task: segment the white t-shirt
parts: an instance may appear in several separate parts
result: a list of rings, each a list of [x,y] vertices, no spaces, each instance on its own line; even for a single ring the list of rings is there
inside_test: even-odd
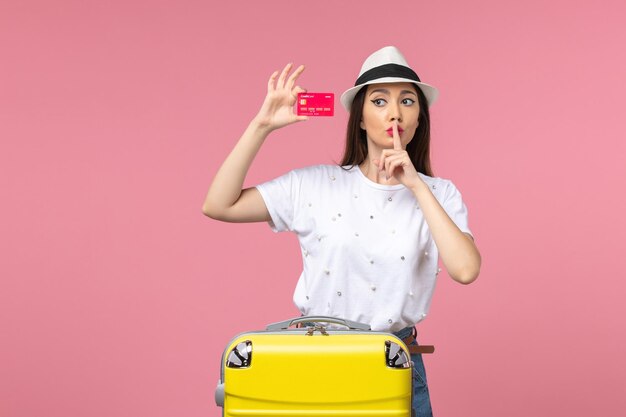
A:
[[[357,166],[347,170],[335,165],[318,165],[295,170],[275,179],[257,186],[271,216],[270,225],[275,232],[292,231],[297,234],[302,250],[303,270],[296,287],[293,300],[303,315],[333,316],[370,324],[373,330],[396,331],[415,324],[424,319],[428,313],[438,272],[438,251],[415,197],[404,185],[382,185],[369,180]],[[467,210],[458,191],[451,181],[420,174],[444,209],[461,231],[472,234],[468,227]]]

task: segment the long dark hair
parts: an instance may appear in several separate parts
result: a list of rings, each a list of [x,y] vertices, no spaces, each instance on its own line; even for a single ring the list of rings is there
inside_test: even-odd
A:
[[[341,161],[340,165],[353,167],[362,163],[367,156],[368,152],[366,131],[360,128],[367,86],[364,86],[356,95],[351,105],[350,113],[347,130],[344,154]],[[430,160],[430,121],[428,105],[427,101],[421,89],[415,86],[420,109],[419,118],[419,124],[413,138],[407,145],[406,150],[414,166],[418,172],[429,176],[433,176]]]

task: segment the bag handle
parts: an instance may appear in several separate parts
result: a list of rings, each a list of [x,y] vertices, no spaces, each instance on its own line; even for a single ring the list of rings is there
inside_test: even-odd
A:
[[[345,326],[352,330],[370,331],[372,327],[368,324],[327,316],[302,316],[299,317],[280,322],[269,324],[266,328],[267,331],[273,331],[286,330],[291,326],[299,323],[308,322],[323,322],[337,324]]]

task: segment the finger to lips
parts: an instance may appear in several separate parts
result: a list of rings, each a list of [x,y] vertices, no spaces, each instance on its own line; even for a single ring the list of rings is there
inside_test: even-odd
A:
[[[394,149],[397,150],[401,150],[402,148],[401,142],[398,130],[398,124],[396,120],[394,120],[393,127],[393,139]]]

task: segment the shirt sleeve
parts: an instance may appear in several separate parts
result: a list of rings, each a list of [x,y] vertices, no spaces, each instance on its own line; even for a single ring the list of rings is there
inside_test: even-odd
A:
[[[274,179],[255,186],[260,193],[265,203],[271,218],[268,224],[274,232],[291,231],[295,214],[296,201],[298,196],[299,186],[298,176],[295,170]]]
[[[473,236],[468,224],[468,213],[467,208],[462,199],[461,194],[454,184],[450,181],[446,190],[443,206],[444,209],[448,215],[462,232],[467,233]]]

